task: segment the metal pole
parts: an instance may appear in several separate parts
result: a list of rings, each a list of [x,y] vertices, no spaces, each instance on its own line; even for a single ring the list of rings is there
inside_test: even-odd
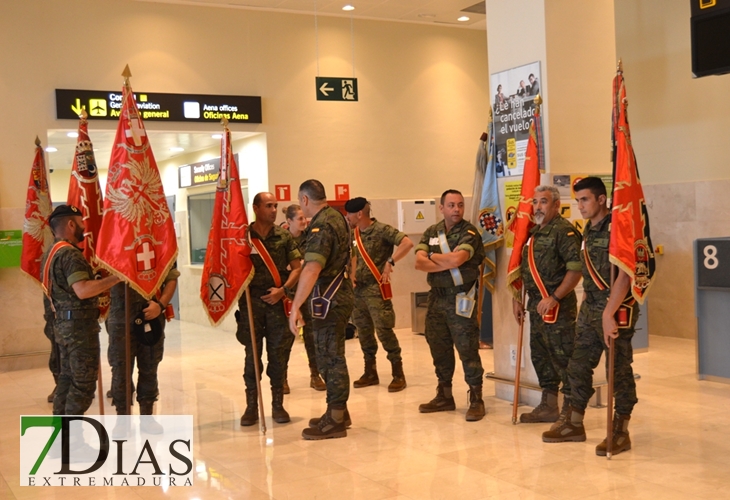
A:
[[[99,358],[98,374],[97,385],[97,389],[99,402],[99,406],[100,416],[105,414],[104,404],[104,400],[105,396],[103,391],[102,370],[101,355]]]
[[[252,301],[249,288],[247,287],[245,292],[246,294],[250,333],[251,337],[254,363],[257,388],[260,424],[260,430],[265,436],[266,432],[265,415],[264,413],[261,385],[261,370],[259,361],[259,357],[253,318]]]
[[[479,284],[477,298],[477,316],[480,333],[480,337],[481,339],[482,316],[483,298],[484,278],[483,273],[485,264],[483,262],[479,267]]]
[[[515,426],[517,422],[517,409],[519,401],[519,394],[521,370],[522,352],[523,340],[524,324],[526,311],[524,306],[526,297],[526,292],[523,284],[522,293],[522,298],[521,302],[522,312],[520,319],[516,358],[516,363],[514,387],[513,405],[512,422]]]
[[[125,372],[126,414],[131,416],[131,368],[131,330],[130,297],[129,284],[125,282]]]
[[[613,338],[609,338],[608,361],[608,371],[607,418],[607,439],[606,443],[607,447],[607,459],[610,460],[612,453],[612,435],[613,431],[612,427],[613,415],[614,376],[615,348],[614,350],[615,343]]]

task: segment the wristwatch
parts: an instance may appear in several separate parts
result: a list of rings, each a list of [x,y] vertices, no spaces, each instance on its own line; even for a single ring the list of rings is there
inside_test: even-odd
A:
[[[388,263],[393,267],[395,266],[395,262],[393,258],[392,257],[388,259],[387,262]]]
[[[429,252],[428,255],[428,259],[431,260],[432,260],[432,256],[434,252]]]
[[[286,286],[282,286],[282,288],[286,296],[288,297],[292,294],[292,290],[290,289]]]

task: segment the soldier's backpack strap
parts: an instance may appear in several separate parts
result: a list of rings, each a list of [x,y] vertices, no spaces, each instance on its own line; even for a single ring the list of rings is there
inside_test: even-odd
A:
[[[452,252],[448,244],[444,231],[439,230],[438,233],[439,244],[441,249],[441,254],[447,254]],[[464,284],[463,278],[460,271],[458,267],[449,269],[455,286],[460,286]]]
[[[277,288],[282,288],[282,282],[280,274],[270,254],[261,240],[255,237],[250,237],[250,241],[262,259],[272,277]],[[282,300],[286,316],[290,315],[292,302],[288,297],[284,296]]]
[[[383,283],[382,280],[382,276],[372,259],[369,255],[362,241],[359,227],[355,227],[354,234],[357,247],[366,265],[376,280],[379,285],[381,295],[384,300],[388,300],[392,299],[392,290],[389,282]]]
[[[534,237],[530,237],[526,244],[528,248],[528,263],[530,272],[533,279],[537,286],[542,298],[544,299],[550,296],[538,271],[535,260],[534,253]],[[559,309],[559,301],[555,307],[542,316],[543,321],[547,324],[553,324],[557,321]]]
[[[49,253],[42,271],[42,287],[45,294],[48,298],[52,309],[55,313],[55,307],[51,296],[52,290],[52,280],[51,276],[52,262],[58,251],[65,247],[69,247],[73,246],[69,242],[63,241],[59,241],[54,244]]]

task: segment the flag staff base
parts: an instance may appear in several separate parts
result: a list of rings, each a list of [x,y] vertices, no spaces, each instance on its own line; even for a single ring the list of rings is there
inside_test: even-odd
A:
[[[521,301],[520,303],[522,312],[520,319],[516,357],[515,377],[514,386],[512,421],[513,425],[517,425],[517,410],[519,403],[519,396],[521,369],[524,325],[526,311],[524,306],[526,297],[526,292],[523,284]]]

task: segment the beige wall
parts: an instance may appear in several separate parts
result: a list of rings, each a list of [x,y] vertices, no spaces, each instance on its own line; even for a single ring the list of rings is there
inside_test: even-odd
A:
[[[0,4],[0,99],[4,112],[0,116],[0,229],[20,229],[35,135],[45,138],[46,129],[75,128],[74,122],[55,120],[54,88],[103,89],[121,88],[121,71],[128,62],[133,74],[133,89],[165,92],[258,95],[263,97],[263,125],[233,125],[231,130],[266,133],[269,184],[291,184],[294,190],[305,178],[318,177],[332,194],[334,183],[349,183],[354,194],[375,198],[420,198],[438,196],[446,187],[471,191],[475,150],[488,113],[486,42],[484,32],[435,26],[356,20],[354,24],[356,69],[360,94],[360,103],[316,102],[314,80],[316,73],[314,23],[312,16],[115,0],[37,0]],[[39,290],[20,277],[18,269],[0,270],[0,316],[15,327],[0,332],[0,356],[48,349],[42,333]],[[350,76],[352,72],[349,19],[319,17],[320,71],[321,76]],[[149,129],[185,131],[219,130],[218,125],[147,123]],[[92,122],[89,132],[114,126]],[[65,199],[65,191],[54,187],[54,199]]]

